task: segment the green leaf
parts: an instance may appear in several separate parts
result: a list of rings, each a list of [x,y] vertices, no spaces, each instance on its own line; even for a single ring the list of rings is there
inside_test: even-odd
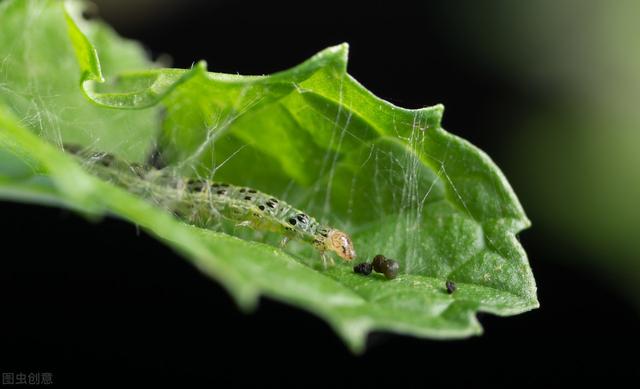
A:
[[[502,173],[482,151],[440,128],[442,105],[415,110],[402,109],[374,96],[346,73],[347,44],[329,48],[292,69],[267,76],[244,76],[210,73],[202,62],[187,70],[154,68],[137,44],[120,39],[104,24],[83,21],[73,9],[66,12],[54,1],[5,1],[0,4],[0,132],[0,196],[13,200],[67,206],[95,217],[109,213],[134,222],[182,254],[205,273],[224,285],[242,308],[250,309],[262,294],[299,306],[325,319],[355,352],[363,349],[368,331],[381,330],[434,338],[459,338],[482,332],[474,313],[481,311],[510,316],[537,307],[535,282],[526,256],[515,235],[530,223]],[[158,146],[172,168],[187,176],[206,176],[259,189],[287,201],[335,227],[350,232],[361,261],[380,253],[397,260],[401,265],[399,278],[387,280],[376,273],[366,277],[353,273],[352,264],[340,263],[324,271],[319,265],[318,254],[301,243],[284,251],[275,246],[278,236],[258,236],[234,230],[215,232],[184,224],[162,209],[86,172],[73,157],[61,151],[61,143],[77,143],[114,154],[129,161],[143,161],[153,147]],[[455,281],[459,289],[451,295],[446,293],[445,280]]]

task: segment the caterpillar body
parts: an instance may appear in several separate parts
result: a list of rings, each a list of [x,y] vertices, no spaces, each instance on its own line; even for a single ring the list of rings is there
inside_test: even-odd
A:
[[[224,219],[255,230],[275,232],[283,235],[282,246],[292,239],[309,243],[320,252],[323,264],[334,261],[325,253],[333,251],[342,259],[350,261],[357,256],[350,236],[344,232],[320,223],[311,216],[272,196],[254,189],[210,180],[168,176],[162,171],[151,166],[127,163],[110,154],[89,152],[75,146],[65,145],[65,150],[79,157],[88,164],[89,171],[129,191],[157,202],[161,203],[179,218],[188,223],[202,228],[215,228]]]

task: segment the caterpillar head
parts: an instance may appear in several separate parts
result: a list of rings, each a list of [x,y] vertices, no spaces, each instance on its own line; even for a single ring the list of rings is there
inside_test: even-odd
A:
[[[328,232],[326,243],[327,249],[335,252],[342,258],[347,261],[350,261],[356,257],[356,254],[350,237],[345,233],[335,229],[333,229]]]

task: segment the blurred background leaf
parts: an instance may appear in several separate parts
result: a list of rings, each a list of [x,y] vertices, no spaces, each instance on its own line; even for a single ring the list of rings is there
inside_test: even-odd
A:
[[[452,42],[476,61],[488,72],[498,72],[527,96],[517,109],[521,115],[510,120],[511,129],[506,135],[504,146],[498,153],[511,165],[523,166],[520,174],[510,174],[523,202],[539,227],[582,254],[562,256],[569,265],[590,267],[607,282],[640,305],[640,242],[637,237],[640,226],[640,152],[640,46],[637,41],[640,34],[640,3],[633,1],[570,0],[520,3],[501,1],[479,4],[468,2],[465,8],[449,16],[459,19],[462,28],[452,35]]]

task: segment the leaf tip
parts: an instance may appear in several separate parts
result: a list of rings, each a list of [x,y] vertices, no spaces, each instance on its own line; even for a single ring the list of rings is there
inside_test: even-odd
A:
[[[336,326],[335,329],[351,352],[357,355],[363,354],[366,349],[366,345],[367,337],[371,329],[371,323],[369,319],[365,318],[361,319],[353,319],[345,321]]]
[[[435,104],[437,105],[430,106],[417,110],[421,116],[421,121],[426,124],[425,129],[437,128],[441,127],[442,118],[444,113],[444,104]]]
[[[197,71],[205,72],[206,74],[208,66],[208,65],[206,61],[204,60],[199,60],[198,62],[194,64],[193,69]]]
[[[80,11],[74,2],[66,1],[62,3],[62,7],[67,26],[68,32],[77,60],[82,72],[81,83],[89,80],[103,83],[105,80],[103,76],[97,52],[95,48],[90,42],[79,26],[72,14],[78,14]]]
[[[260,298],[260,291],[252,286],[246,284],[241,286],[234,284],[226,283],[226,288],[233,300],[236,304],[239,310],[246,314],[249,314],[255,311],[258,306]]]
[[[346,70],[346,66],[348,61],[349,44],[345,42],[336,45],[328,47],[314,55],[308,62],[332,62],[337,63],[339,68]]]
[[[347,58],[349,51],[349,43],[347,42],[343,42],[341,43],[327,48],[322,52],[329,52],[336,56]]]

